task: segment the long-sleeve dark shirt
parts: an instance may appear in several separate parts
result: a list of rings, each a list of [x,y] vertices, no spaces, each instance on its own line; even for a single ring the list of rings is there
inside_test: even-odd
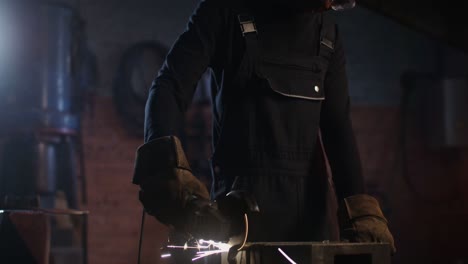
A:
[[[239,28],[238,13],[232,8],[219,5],[216,0],[206,0],[201,3],[191,18],[185,31],[177,40],[170,51],[162,68],[152,85],[146,107],[145,142],[163,136],[179,134],[185,111],[190,104],[198,81],[208,67],[213,69],[219,87],[232,82],[245,48],[244,40]],[[337,32],[335,51],[330,61],[325,77],[324,85],[326,98],[323,103],[320,115],[320,126],[323,143],[330,163],[337,195],[339,199],[364,191],[361,165],[350,118],[349,100],[344,51],[340,36]],[[285,34],[283,45],[276,45],[285,50],[294,49],[306,52],[315,52],[316,47],[301,47],[300,30],[300,25],[292,32],[278,28],[278,34]],[[318,39],[319,23],[313,19],[311,23],[316,23],[317,32],[306,32],[306,34],[316,34]],[[299,23],[302,16],[308,17],[314,14],[297,14]],[[282,16],[280,12],[277,19],[281,25]],[[262,46],[268,52],[275,52],[275,50],[268,51],[268,46]],[[300,37],[293,40],[295,34]],[[215,108],[214,115],[218,114]]]

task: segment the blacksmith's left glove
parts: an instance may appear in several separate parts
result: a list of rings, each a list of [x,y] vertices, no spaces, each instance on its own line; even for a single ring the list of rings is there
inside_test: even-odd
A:
[[[374,197],[364,194],[360,194],[345,198],[340,204],[338,212],[338,218],[340,226],[340,235],[342,240],[347,240],[351,242],[380,242],[389,243],[394,254],[396,250],[393,237],[388,228],[386,219],[383,214],[378,202]]]
[[[179,139],[174,136],[168,136],[155,139],[146,143],[138,148],[137,152],[133,182],[140,186],[139,198],[147,213],[154,216],[162,223],[169,226],[173,226],[177,229],[183,231],[189,223],[188,214],[192,213],[194,207],[189,207],[189,203],[198,204],[197,201],[207,201],[203,204],[208,204],[210,199],[208,191],[205,185],[193,175]]]

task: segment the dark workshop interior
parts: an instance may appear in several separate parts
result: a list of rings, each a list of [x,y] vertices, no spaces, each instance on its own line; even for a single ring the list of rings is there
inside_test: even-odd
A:
[[[143,208],[138,198],[139,186],[132,184],[136,149],[144,143],[145,105],[151,85],[173,44],[183,31],[199,0],[0,0],[0,263],[88,264],[170,264],[174,261],[165,257],[163,247],[168,243],[169,228],[148,215],[141,229]],[[356,8],[342,11],[330,11],[338,25],[346,54],[352,124],[362,164],[362,172],[367,192],[378,200],[394,238],[397,252],[385,261],[359,255],[335,257],[333,261],[298,260],[289,262],[278,254],[278,263],[447,264],[468,264],[468,151],[468,28],[466,3],[429,0],[356,0]],[[211,72],[207,71],[199,81],[191,104],[185,114],[184,128],[180,138],[194,175],[209,187],[211,183],[212,127]],[[194,263],[216,263],[197,259]]]

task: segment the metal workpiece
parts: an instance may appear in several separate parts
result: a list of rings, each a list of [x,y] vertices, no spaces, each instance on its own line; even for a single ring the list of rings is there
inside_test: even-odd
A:
[[[391,264],[391,249],[388,243],[354,243],[328,242],[324,242],[263,242],[247,243],[243,250],[238,252],[235,260],[228,261],[228,253],[222,254],[222,264],[303,264]]]

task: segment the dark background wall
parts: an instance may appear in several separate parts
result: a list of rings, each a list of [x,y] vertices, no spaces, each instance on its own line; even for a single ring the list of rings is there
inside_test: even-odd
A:
[[[396,106],[400,103],[402,92],[400,81],[403,73],[414,71],[424,73],[435,73],[441,76],[454,77],[466,76],[468,72],[468,56],[462,52],[424,34],[403,26],[397,22],[364,8],[356,8],[345,12],[335,13],[337,21],[344,39],[347,55],[350,86],[350,93],[355,104]]]
[[[370,191],[380,198],[389,218],[391,226],[397,240],[398,253],[395,257],[396,263],[468,263],[468,243],[464,240],[468,235],[468,229],[464,226],[468,219],[467,196],[462,189],[468,182],[468,154],[466,149],[456,150],[436,150],[429,148],[422,139],[427,132],[417,126],[409,127],[411,165],[409,169],[410,185],[407,178],[403,178],[401,156],[402,147],[400,143],[401,111],[399,107],[402,91],[401,78],[404,73],[412,71],[451,77],[462,77],[467,75],[467,55],[366,9],[358,8],[337,15],[347,52],[351,95],[353,101],[352,116],[364,167],[365,176]],[[130,184],[135,149],[143,140],[127,135],[115,111],[111,98],[112,85],[122,53],[131,45],[142,40],[158,40],[169,47],[184,28],[188,18],[196,4],[194,0],[151,1],[147,0],[122,1],[110,0],[80,0],[81,13],[86,22],[90,48],[97,54],[100,80],[97,90],[96,115],[86,117],[85,136],[89,202],[87,206],[90,211],[90,263],[131,263],[136,261],[141,208],[137,200],[137,188]],[[145,243],[145,255],[148,259],[157,257],[159,245],[164,241],[167,230],[156,222],[149,225]],[[192,146],[188,146],[192,159],[199,153]],[[197,119],[192,110],[189,114],[189,123]],[[204,114],[203,122],[209,126],[209,115]]]
[[[99,70],[101,79],[98,89],[98,94],[103,95],[111,95],[112,82],[115,76],[120,59],[124,50],[137,42],[148,40],[152,40],[159,41],[169,48],[183,30],[184,30],[189,17],[196,6],[198,2],[195,0],[173,0],[169,1],[153,0],[101,0],[97,1],[93,0],[81,0],[79,3],[82,16],[86,23],[86,28],[90,47],[98,56]]]

